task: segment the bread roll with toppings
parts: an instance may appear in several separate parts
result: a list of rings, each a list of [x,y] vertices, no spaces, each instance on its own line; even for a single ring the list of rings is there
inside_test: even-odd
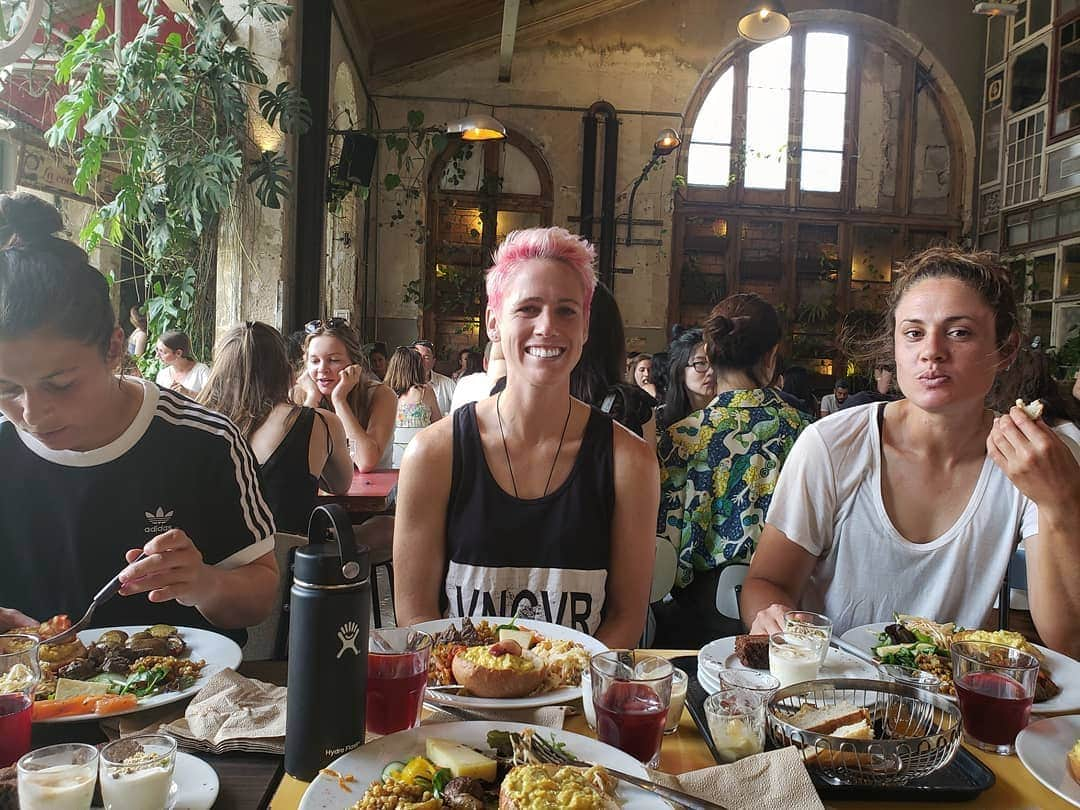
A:
[[[540,685],[544,676],[544,663],[534,654],[523,650],[516,641],[506,640],[487,646],[468,647],[454,656],[451,667],[455,680],[475,696],[487,698],[517,698],[527,696]]]

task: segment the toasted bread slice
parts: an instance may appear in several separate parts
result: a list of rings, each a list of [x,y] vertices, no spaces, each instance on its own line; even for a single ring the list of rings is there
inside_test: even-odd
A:
[[[1067,755],[1067,765],[1070,773],[1074,780],[1080,783],[1080,741],[1079,739]]]
[[[1040,418],[1044,410],[1044,403],[1040,398],[1026,405],[1023,399],[1017,399],[1015,404],[1025,412],[1032,420],[1036,420]]]
[[[601,767],[582,768],[578,767],[534,764],[513,767],[503,780],[499,796],[499,810],[517,810],[526,804],[536,810],[561,810],[569,805],[584,810],[619,810],[619,805],[615,798],[616,780]]]
[[[812,703],[803,704],[795,714],[787,718],[787,722],[804,730],[823,735],[832,735],[840,728],[857,724],[861,722],[869,726],[870,715],[865,708],[857,707],[845,701],[832,706],[820,707]]]

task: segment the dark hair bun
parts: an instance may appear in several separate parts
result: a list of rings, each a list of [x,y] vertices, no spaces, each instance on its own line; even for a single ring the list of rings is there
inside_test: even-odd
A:
[[[53,206],[35,195],[25,192],[0,195],[0,243],[11,245],[32,245],[38,243],[63,230],[63,220],[59,211]]]
[[[781,339],[779,318],[774,308],[765,300],[753,293],[743,293],[730,296],[716,306],[706,321],[703,330],[710,361],[714,367],[740,369],[750,373]],[[762,386],[769,381],[761,381]]]

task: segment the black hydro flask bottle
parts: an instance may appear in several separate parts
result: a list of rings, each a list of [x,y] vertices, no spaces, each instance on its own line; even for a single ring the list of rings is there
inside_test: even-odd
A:
[[[368,639],[371,604],[368,547],[355,545],[349,514],[339,505],[318,506],[311,515],[308,532],[309,544],[296,550],[290,610],[285,772],[303,781],[310,781],[333,760],[364,742]]]

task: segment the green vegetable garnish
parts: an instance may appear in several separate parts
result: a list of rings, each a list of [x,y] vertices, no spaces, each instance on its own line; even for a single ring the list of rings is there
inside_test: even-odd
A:
[[[432,781],[432,789],[435,798],[441,798],[444,790],[447,784],[453,777],[451,771],[446,768],[441,768],[435,772]]]
[[[503,629],[514,630],[518,629],[516,623],[520,609],[520,605],[519,607],[515,612],[509,623],[499,625],[495,628],[497,632],[498,631]]]

